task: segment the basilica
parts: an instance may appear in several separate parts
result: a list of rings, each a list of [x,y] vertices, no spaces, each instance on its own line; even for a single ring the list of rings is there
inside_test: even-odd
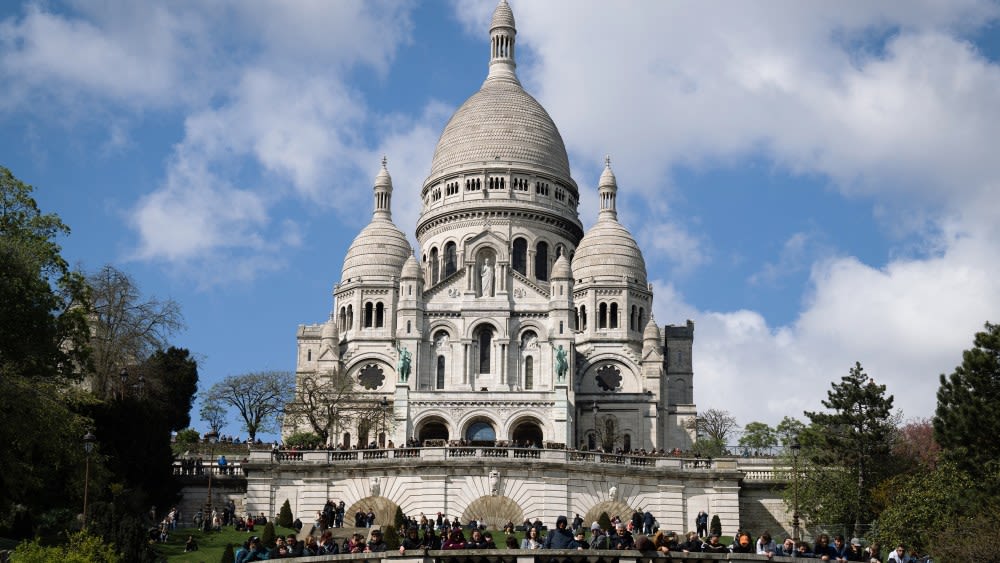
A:
[[[693,323],[659,326],[653,316],[653,294],[643,254],[616,208],[619,184],[608,158],[595,188],[580,188],[571,175],[567,152],[559,131],[545,109],[522,87],[516,72],[516,24],[510,6],[502,0],[493,15],[488,38],[488,71],[481,87],[456,111],[442,132],[420,192],[422,203],[413,247],[392,217],[393,184],[385,158],[374,180],[372,221],[356,236],[345,257],[339,282],[334,285],[332,311],[325,323],[299,326],[297,337],[297,401],[306,388],[351,386],[319,422],[328,428],[328,445],[346,448],[409,443],[504,443],[545,448],[636,451],[687,449],[693,440]],[[600,204],[594,225],[585,231],[578,210],[582,189],[596,189]],[[312,430],[318,418],[291,414],[285,418],[283,435]],[[352,409],[361,413],[367,406],[381,407],[384,419],[345,415]]]

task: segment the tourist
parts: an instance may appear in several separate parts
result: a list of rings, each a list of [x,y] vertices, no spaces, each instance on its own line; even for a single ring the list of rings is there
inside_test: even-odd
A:
[[[477,528],[472,531],[470,538],[466,544],[466,549],[487,549],[488,545],[483,533],[480,529]]]
[[[865,561],[865,555],[864,550],[861,545],[861,541],[857,538],[852,538],[847,550],[846,561]]]
[[[435,535],[434,527],[429,527],[425,529],[422,541],[422,546],[429,550],[437,550],[441,549],[441,539]]]
[[[880,545],[876,542],[874,542],[868,546],[865,558],[872,563],[882,563],[882,558],[880,552]]]
[[[828,561],[835,557],[835,550],[830,544],[830,537],[825,533],[818,536],[813,547],[813,553],[815,558]]]
[[[695,520],[696,528],[697,533],[699,537],[705,537],[708,533],[708,515],[705,511],[700,511],[697,515]]]
[[[546,535],[543,544],[544,549],[568,549],[574,540],[573,534],[568,529],[568,518],[564,515],[560,515],[557,519],[556,524],[556,528]]]
[[[526,535],[521,545],[521,549],[528,549],[532,550],[536,549],[540,549],[542,545],[538,529],[534,527],[529,527],[527,530]]]
[[[352,554],[365,552],[365,545],[364,538],[360,533],[355,533],[347,540],[341,553],[348,553]]]
[[[756,553],[756,549],[753,541],[749,533],[742,531],[737,534],[736,539],[731,547],[730,551],[733,553]]]
[[[419,537],[418,532],[418,528],[409,526],[403,539],[400,544],[399,551],[401,555],[406,553],[406,550],[413,550],[423,548],[423,543]]]
[[[321,536],[317,544],[315,555],[334,555],[340,553],[340,549],[337,541],[335,540],[331,531],[324,531]]]
[[[466,541],[460,526],[452,529],[447,538],[447,539],[442,542],[441,550],[451,550],[466,549]]]
[[[610,535],[610,544],[612,549],[619,550],[630,550],[635,547],[634,538],[630,532],[626,529],[626,525],[620,521],[615,527],[613,531]]]
[[[720,535],[714,533],[709,536],[708,542],[704,543],[701,548],[701,551],[707,553],[727,553],[730,551],[727,547],[720,543]]]
[[[788,557],[795,557],[796,548],[794,540],[787,536],[782,545],[778,547],[778,550],[776,551],[776,555]]]
[[[519,545],[515,536],[509,534],[506,538],[505,542],[507,549],[519,549]]]
[[[842,562],[849,561],[850,549],[849,545],[845,541],[844,536],[837,534],[834,539],[834,543],[832,547],[832,555],[831,560]]]
[[[689,531],[686,535],[686,540],[680,544],[681,551],[687,553],[693,553],[702,552],[701,547],[704,543],[695,531]]]
[[[378,529],[373,529],[370,534],[370,538],[364,551],[366,553],[371,553],[386,552],[387,546],[383,538],[382,530]]]
[[[756,543],[756,553],[768,556],[769,558],[778,553],[777,544],[773,541],[769,532],[765,531],[760,537]]]
[[[238,550],[234,558],[234,563],[242,563],[265,560],[269,559],[269,555],[268,550],[264,548],[257,536],[252,536],[242,548]]]
[[[198,550],[198,544],[194,539],[192,535],[189,535],[185,544],[184,552],[192,552]]]
[[[807,542],[803,541],[798,541],[796,545],[795,557],[800,558],[815,558],[814,554],[810,546]]]
[[[886,563],[908,563],[912,560],[906,555],[906,550],[904,544],[900,544],[891,552],[886,560]]]

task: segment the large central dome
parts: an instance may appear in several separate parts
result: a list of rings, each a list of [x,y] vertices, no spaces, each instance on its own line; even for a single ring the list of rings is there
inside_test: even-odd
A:
[[[566,150],[561,136],[552,119],[538,101],[525,91],[516,76],[515,47],[516,30],[512,13],[506,2],[501,0],[493,16],[490,29],[491,55],[488,75],[480,90],[467,99],[451,118],[441,136],[435,150],[428,179],[429,183],[442,175],[472,167],[479,168],[495,166],[522,168],[548,174],[572,183]]]
[[[569,162],[561,135],[545,109],[514,80],[488,78],[480,90],[471,96],[455,113],[445,128],[437,145],[432,162],[430,176],[434,177],[465,165],[473,165],[498,161],[528,166],[543,170],[562,178],[570,178]]]

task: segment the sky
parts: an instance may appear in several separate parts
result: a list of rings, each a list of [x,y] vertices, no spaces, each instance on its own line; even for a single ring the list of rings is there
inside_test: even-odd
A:
[[[580,215],[586,229],[597,219],[597,183],[607,154],[618,179],[619,218],[643,248],[659,325],[695,322],[695,399],[699,409],[727,410],[742,425],[820,410],[830,388],[857,362],[893,396],[904,420],[933,416],[939,374],[952,372],[984,322],[1000,320],[1000,3],[974,0],[858,2],[511,1],[517,25],[518,75],[559,126],[581,194]],[[489,20],[495,1],[192,1],[4,1],[0,13],[0,163],[33,187],[41,210],[59,215],[73,232],[62,241],[64,258],[90,272],[110,263],[132,275],[145,296],[175,299],[182,307],[186,328],[172,339],[198,356],[202,390],[226,376],[264,370],[294,370],[296,326],[326,321],[347,246],[371,218],[373,182],[384,154],[394,182],[393,219],[412,238],[434,146],[449,117],[487,76]],[[222,432],[245,435],[234,418]],[[192,425],[204,431],[195,408]]]

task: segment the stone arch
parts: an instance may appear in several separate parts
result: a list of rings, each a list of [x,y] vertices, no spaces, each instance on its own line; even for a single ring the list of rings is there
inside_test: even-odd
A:
[[[353,527],[354,523],[355,513],[360,510],[366,514],[370,508],[375,513],[375,519],[374,526],[384,528],[394,524],[396,513],[399,506],[394,502],[386,497],[378,496],[368,496],[357,501],[345,509],[345,527]]]
[[[598,521],[602,512],[606,512],[609,518],[614,518],[615,514],[621,518],[623,522],[627,522],[635,510],[626,503],[618,500],[606,500],[596,504],[586,511],[584,518],[586,524]]]
[[[544,429],[544,424],[536,418],[532,416],[524,416],[516,419],[510,424],[507,431],[507,435],[511,441],[518,443],[526,443],[530,441],[533,445],[540,447],[545,438]]]
[[[501,426],[497,421],[482,413],[473,412],[459,424],[461,430],[460,435],[456,438],[464,439],[468,439],[469,432],[478,424],[483,424],[488,425],[492,429],[494,436],[494,441],[499,434]]]
[[[490,318],[480,318],[466,326],[466,332],[463,336],[463,338],[474,339],[478,329],[485,325],[490,326],[494,331],[494,339],[506,339],[509,337],[502,324]]]
[[[432,414],[424,417],[415,422],[415,434],[421,443],[428,439],[440,439],[447,440],[452,437],[452,432],[447,420],[441,416]],[[443,437],[441,435],[443,429]]]
[[[510,521],[520,526],[524,519],[523,509],[513,500],[505,496],[481,496],[469,504],[461,515],[461,522],[468,522],[475,519],[486,526],[490,530],[501,530],[506,522]]]

